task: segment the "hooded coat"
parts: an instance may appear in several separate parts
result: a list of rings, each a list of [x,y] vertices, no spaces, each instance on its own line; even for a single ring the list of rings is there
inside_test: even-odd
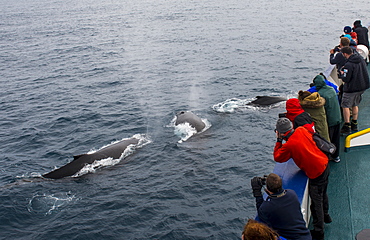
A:
[[[311,132],[315,132],[314,123],[309,113],[305,112],[301,105],[300,104],[298,99],[294,98],[287,100],[286,105],[286,110],[287,110],[286,114],[286,118],[287,118],[293,123],[293,127],[296,128],[300,126],[302,126],[309,130]]]
[[[344,83],[343,88],[343,92],[351,93],[354,92],[359,92],[364,91],[369,88],[369,75],[367,69],[366,64],[363,58],[358,54],[352,54],[348,59],[346,64],[343,67],[343,71],[345,72],[341,77]]]
[[[354,24],[354,26],[353,31],[357,33],[357,36],[358,44],[362,44],[369,48],[369,41],[368,34],[368,30],[367,28],[362,26],[360,22],[356,21]]]
[[[313,139],[312,134],[306,128],[302,127],[298,127],[283,145],[282,142],[276,142],[274,150],[274,160],[281,163],[288,161],[291,157],[299,168],[304,171],[308,178],[313,179],[317,178],[324,172],[327,167],[328,163],[328,158],[317,146]]]
[[[333,88],[327,85],[324,80],[323,76],[319,75],[317,75],[314,79],[313,81],[319,94],[326,100],[325,103],[324,108],[325,108],[328,127],[331,127],[340,124],[342,119],[341,118],[341,113],[338,98],[336,93],[333,89]]]
[[[331,82],[325,79],[325,81],[327,85],[332,87],[335,91],[337,93],[339,93],[338,86]],[[310,87],[307,91],[308,91],[312,93],[317,92],[317,90],[315,86]],[[344,64],[343,62],[343,64],[342,67]]]
[[[330,140],[327,121],[327,117],[324,106],[326,101],[325,102],[325,98],[321,97],[319,93],[315,92],[305,97],[300,96],[298,97],[300,104],[304,110],[310,114],[313,120],[316,132],[317,132],[323,137],[327,140],[330,141]]]

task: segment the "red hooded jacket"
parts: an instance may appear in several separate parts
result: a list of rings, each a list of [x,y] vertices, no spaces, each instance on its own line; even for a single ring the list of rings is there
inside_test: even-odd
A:
[[[286,118],[287,118],[293,123],[293,127],[296,128],[300,126],[302,126],[306,128],[311,132],[315,132],[313,119],[312,120],[308,113],[306,113],[300,104],[299,100],[296,98],[291,98],[286,101],[286,111],[287,109]],[[296,120],[297,116],[298,116],[302,117],[299,122],[301,125],[297,126],[298,125]],[[304,114],[309,115],[307,116],[303,116]],[[301,123],[306,121],[306,124]],[[307,120],[307,118],[310,118],[310,120]]]
[[[277,142],[274,149],[274,160],[277,162],[285,162],[292,158],[296,164],[300,169],[304,171],[308,178],[312,179],[316,178],[322,174],[325,170],[328,164],[328,157],[317,147],[315,142],[314,142],[312,133],[304,127],[302,126],[295,129],[291,136],[288,138],[286,143]]]

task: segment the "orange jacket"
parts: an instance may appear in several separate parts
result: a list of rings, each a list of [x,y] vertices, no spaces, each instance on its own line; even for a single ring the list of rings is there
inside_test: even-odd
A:
[[[317,147],[312,135],[306,128],[302,127],[298,127],[288,139],[286,143],[277,142],[274,149],[274,160],[277,162],[285,162],[292,158],[296,164],[300,169],[304,171],[308,178],[312,179],[316,178],[322,174],[326,168],[328,164],[328,157]]]

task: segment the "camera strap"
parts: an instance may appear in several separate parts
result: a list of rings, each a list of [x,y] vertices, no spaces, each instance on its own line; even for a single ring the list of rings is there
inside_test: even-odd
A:
[[[292,134],[294,133],[294,129],[291,129],[289,133],[285,136],[283,136],[283,139],[287,141]]]

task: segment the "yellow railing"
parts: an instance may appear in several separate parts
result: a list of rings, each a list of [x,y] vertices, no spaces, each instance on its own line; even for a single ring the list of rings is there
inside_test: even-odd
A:
[[[346,151],[351,147],[351,140],[352,140],[360,136],[362,136],[370,132],[370,128],[365,129],[358,132],[348,135],[345,140],[345,149]],[[353,146],[359,146],[366,145],[370,144],[370,138],[369,136],[369,140],[366,144],[366,142],[360,143]]]

